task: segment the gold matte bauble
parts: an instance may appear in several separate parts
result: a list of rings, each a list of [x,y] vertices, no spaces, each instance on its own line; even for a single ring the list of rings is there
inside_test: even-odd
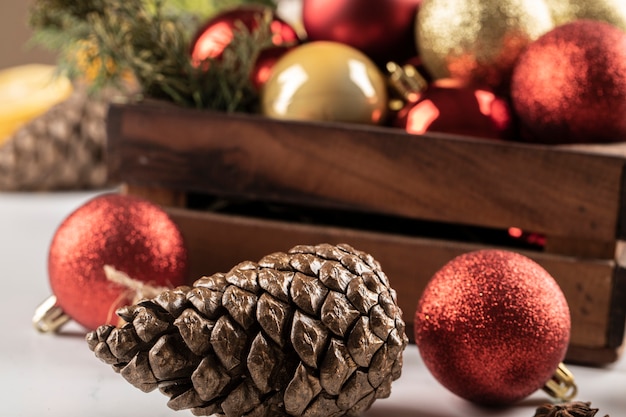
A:
[[[434,78],[456,78],[469,85],[500,90],[508,85],[514,64],[520,52],[531,42],[554,27],[549,7],[543,1],[511,0],[424,0],[417,15],[416,22],[416,43],[424,66]]]
[[[332,121],[369,124],[379,124],[385,118],[387,106],[387,87],[385,78],[373,61],[355,48],[337,42],[325,41],[315,41],[296,47],[279,59],[274,65],[271,75],[261,90],[261,111],[266,116],[279,119],[321,121]]]
[[[603,21],[614,25],[623,30],[626,30],[626,1],[622,0],[545,0],[551,11],[555,25],[561,25],[579,19],[590,19]]]

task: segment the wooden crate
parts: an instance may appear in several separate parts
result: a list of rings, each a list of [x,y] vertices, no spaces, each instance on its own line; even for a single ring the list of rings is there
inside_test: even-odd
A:
[[[396,291],[410,332],[418,298],[431,275],[453,257],[467,251],[488,247],[511,249],[535,259],[555,277],[569,301],[573,325],[566,361],[596,365],[614,362],[622,352],[626,314],[626,276],[621,242],[626,235],[624,200],[624,145],[542,146],[433,134],[414,136],[392,128],[355,125],[277,121],[250,114],[227,114],[184,109],[161,103],[144,103],[132,105],[112,104],[108,117],[108,162],[112,178],[124,184],[126,192],[145,197],[165,206],[184,233],[190,247],[191,265],[190,280],[219,271],[223,272],[243,260],[257,260],[269,253],[301,244],[345,242],[378,258]],[[536,246],[508,236],[511,226],[543,237],[546,244]]]

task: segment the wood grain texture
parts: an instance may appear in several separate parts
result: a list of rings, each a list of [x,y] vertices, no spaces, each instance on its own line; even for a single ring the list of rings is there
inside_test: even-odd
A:
[[[481,248],[477,245],[408,237],[332,227],[324,227],[174,208],[168,208],[168,212],[180,227],[190,248],[190,281],[217,272],[225,272],[243,260],[255,261],[272,252],[285,251],[298,244],[347,243],[358,249],[370,253],[380,262],[392,285],[398,294],[398,302],[408,327],[412,326],[414,312],[421,294],[431,276],[450,259],[462,253]],[[569,303],[572,320],[571,345],[578,348],[572,350],[572,355],[579,351],[584,357],[569,356],[569,359],[599,364],[611,357],[616,358],[616,354],[611,355],[606,352],[616,352],[622,344],[610,345],[607,338],[610,333],[624,328],[624,317],[611,315],[612,303],[626,304],[626,297],[623,293],[619,299],[614,299],[614,263],[606,261],[586,261],[550,254],[521,252],[534,259],[553,275],[561,287]],[[598,357],[594,357],[593,351],[598,352]]]
[[[429,220],[498,228],[516,227],[556,237],[610,242],[615,239],[621,215],[622,174],[625,157],[598,152],[586,153],[577,148],[517,144],[432,134],[421,136],[410,135],[396,129],[350,125],[277,121],[252,115],[216,113],[183,109],[171,106],[142,104],[138,105],[112,105],[108,124],[110,171],[126,183],[239,197],[396,215]]]

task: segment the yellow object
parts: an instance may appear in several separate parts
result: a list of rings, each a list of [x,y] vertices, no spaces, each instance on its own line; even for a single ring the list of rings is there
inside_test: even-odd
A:
[[[269,117],[280,119],[320,121],[331,121],[368,124],[380,124],[386,115],[388,101],[386,80],[382,73],[368,57],[356,49],[340,43],[327,41],[316,41],[299,46],[282,56],[273,66],[271,76],[262,87],[261,94],[262,113]]]
[[[95,41],[91,40],[80,40],[74,44],[72,48],[68,49],[68,60],[73,63],[77,72],[81,75],[78,79],[88,85],[91,84],[100,76],[109,81],[114,78],[121,80],[131,89],[137,87],[137,81],[130,70],[121,70],[111,57],[104,57],[104,61],[100,56],[100,52]]]
[[[550,10],[543,0],[532,1],[524,0],[423,0],[416,18],[416,42],[423,65],[434,78],[456,78],[469,85],[484,87],[499,88],[507,85],[515,62],[520,52],[531,42],[554,27]]]
[[[622,0],[546,0],[547,4],[550,8],[556,25],[560,25],[566,23],[579,19],[590,19],[603,21],[612,24],[625,31],[626,31],[626,1]]]
[[[51,65],[37,64],[29,64],[0,70],[0,147],[4,141],[20,127],[32,119],[44,113],[52,106],[68,98],[73,89],[70,80],[66,77],[56,74],[56,67]]]
[[[87,40],[81,40],[76,43],[75,48],[72,49],[71,55],[78,69],[82,74],[85,81],[89,83],[94,81],[100,71],[104,71],[108,74],[114,74],[116,70],[116,67],[112,59],[108,58],[103,63],[102,59],[98,56],[99,52],[98,48],[95,42]]]

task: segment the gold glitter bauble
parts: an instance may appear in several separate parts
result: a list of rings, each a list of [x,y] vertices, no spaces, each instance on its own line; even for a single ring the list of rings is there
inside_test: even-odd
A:
[[[626,1],[622,0],[545,0],[552,13],[552,16],[556,25],[560,25],[566,23],[579,19],[590,19],[603,21],[614,25],[621,29],[626,31]]]
[[[415,33],[419,54],[426,69],[435,78],[456,78],[469,85],[499,89],[508,84],[515,61],[520,52],[531,42],[554,27],[549,7],[543,1],[511,0],[424,0],[417,15]]]
[[[377,124],[383,121],[387,107],[387,83],[382,73],[366,55],[354,48],[337,42],[325,41],[314,41],[295,48],[280,58],[273,66],[272,74],[263,86],[261,93],[261,110],[264,115],[272,118],[293,120],[330,121],[371,124]]]

